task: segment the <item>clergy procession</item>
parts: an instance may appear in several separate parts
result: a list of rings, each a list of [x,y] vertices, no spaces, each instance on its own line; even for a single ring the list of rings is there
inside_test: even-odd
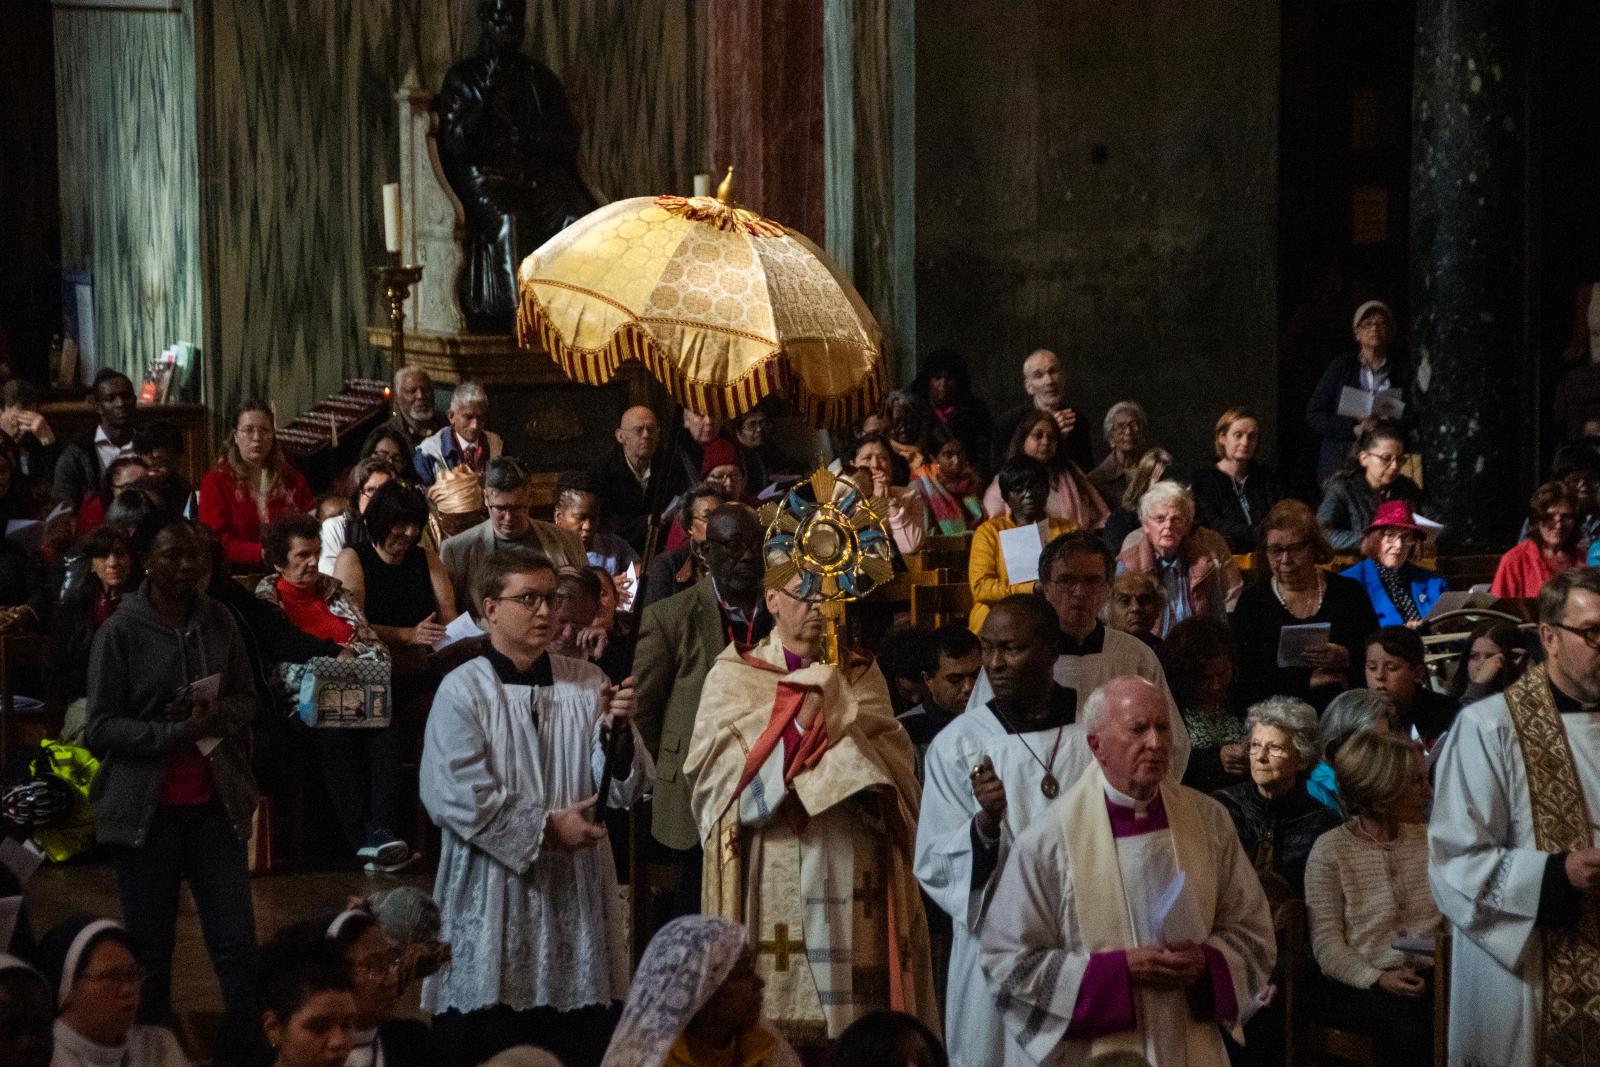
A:
[[[1600,198],[1598,4],[1407,0],[1128,4],[1074,0],[4,0],[8,55],[0,72],[0,486],[0,1067],[1600,1067]]]

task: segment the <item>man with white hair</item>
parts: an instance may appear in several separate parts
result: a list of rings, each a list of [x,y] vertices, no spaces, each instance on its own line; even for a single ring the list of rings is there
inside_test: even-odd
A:
[[[1226,542],[1217,533],[1195,524],[1196,505],[1190,490],[1176,481],[1157,481],[1140,497],[1138,509],[1141,528],[1129,534],[1118,557],[1117,573],[1137,572],[1152,574],[1165,593],[1166,605],[1151,631],[1163,639],[1178,622],[1193,616],[1226,619],[1243,590],[1243,579]]]
[[[1024,361],[1022,368],[1023,385],[1029,399],[1001,416],[996,424],[990,465],[997,470],[1007,457],[1005,453],[1019,423],[1037,412],[1052,414],[1062,437],[1061,450],[1084,471],[1093,467],[1091,440],[1087,426],[1074,409],[1067,405],[1066,368],[1055,352],[1041,348],[1031,353]]]
[[[489,461],[500,456],[503,446],[501,437],[486,428],[488,399],[482,387],[474,382],[463,382],[454,391],[447,414],[448,424],[421,442],[416,449],[414,466],[422,486],[432,486],[440,471],[464,466],[479,474]]]
[[[1219,1025],[1240,1038],[1240,1008],[1253,1002],[1265,986],[1276,955],[1272,919],[1265,896],[1226,812],[1214,799],[1170,781],[1171,732],[1166,696],[1143,678],[1123,677],[1097,688],[1082,708],[1081,724],[1096,764],[1044,815],[1020,834],[1000,875],[981,936],[982,961],[1012,1038],[1005,1051],[1007,1067],[1068,1067],[1104,1051],[1131,1050],[1153,1063],[1221,1067],[1228,1063]]]
[[[362,456],[369,454],[378,437],[386,432],[399,435],[407,444],[406,462],[410,462],[418,445],[441,428],[443,420],[435,408],[435,390],[433,381],[426,371],[414,366],[402,366],[393,376],[393,403],[395,414],[370,432],[363,445]]]

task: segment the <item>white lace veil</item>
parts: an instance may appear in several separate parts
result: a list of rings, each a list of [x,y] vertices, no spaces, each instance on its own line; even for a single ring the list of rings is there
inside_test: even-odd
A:
[[[601,1067],[660,1067],[678,1036],[732,972],[748,941],[744,926],[719,917],[685,916],[667,923],[650,942],[636,972],[624,1010]]]

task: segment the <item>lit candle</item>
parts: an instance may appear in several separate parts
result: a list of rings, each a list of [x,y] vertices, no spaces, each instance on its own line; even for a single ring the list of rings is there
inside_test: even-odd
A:
[[[710,196],[710,174],[707,173],[703,174],[695,174],[693,180],[693,195],[699,197],[706,197]]]
[[[382,187],[386,251],[396,253],[400,251],[401,209],[400,202],[400,186],[396,183],[388,183]]]

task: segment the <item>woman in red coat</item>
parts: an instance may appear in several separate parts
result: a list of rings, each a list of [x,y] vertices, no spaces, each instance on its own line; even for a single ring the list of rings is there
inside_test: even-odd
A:
[[[237,413],[230,442],[214,468],[200,482],[198,505],[199,521],[215,533],[230,563],[240,571],[266,570],[259,533],[264,525],[291,511],[310,512],[316,502],[303,476],[288,463],[276,442],[274,414],[264,402],[250,400]]]

